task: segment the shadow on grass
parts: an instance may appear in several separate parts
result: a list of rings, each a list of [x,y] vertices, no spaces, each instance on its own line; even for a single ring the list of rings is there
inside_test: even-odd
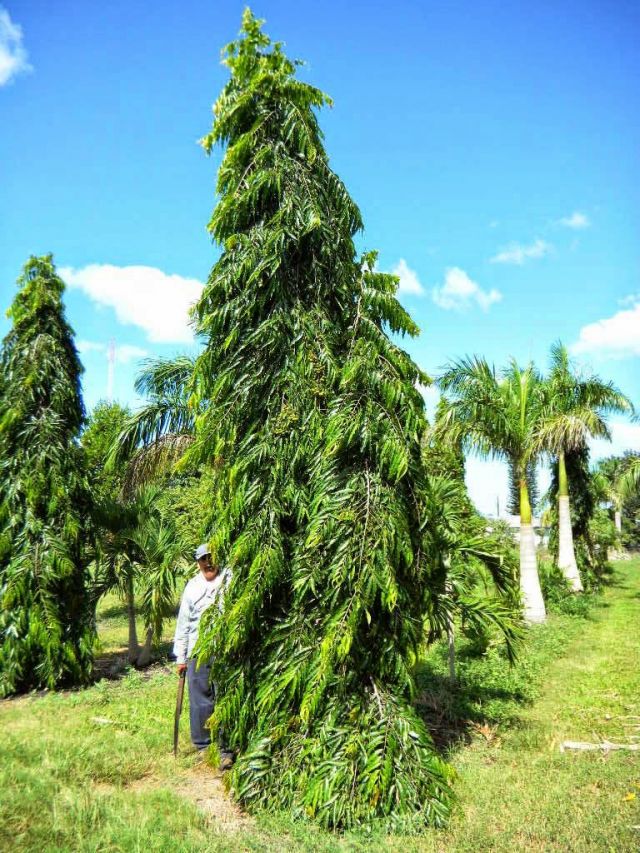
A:
[[[116,603],[100,608],[97,614],[98,621],[102,621],[110,619],[121,619],[126,621],[128,617],[128,612],[126,603],[116,602]]]
[[[427,661],[417,667],[416,678],[420,689],[414,705],[427,726],[437,749],[445,756],[471,741],[474,735],[481,733],[489,742],[494,735],[496,726],[508,722],[511,726],[518,721],[517,710],[531,703],[531,697],[518,687],[500,687],[483,684],[479,672],[476,678],[463,676],[454,684]]]
[[[172,646],[171,642],[162,642],[153,650],[150,663],[146,666],[139,668],[129,662],[127,648],[99,654],[95,657],[93,684],[104,680],[115,681],[120,680],[129,672],[134,670],[149,679],[157,670],[159,665],[168,670],[174,665],[171,656]]]

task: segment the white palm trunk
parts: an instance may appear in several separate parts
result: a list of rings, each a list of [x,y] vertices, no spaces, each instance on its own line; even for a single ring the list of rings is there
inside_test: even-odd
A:
[[[531,523],[525,523],[520,526],[520,584],[524,608],[524,620],[529,623],[540,623],[546,620],[546,612],[538,575],[535,538],[535,534]]]
[[[136,668],[142,668],[148,666],[151,661],[151,656],[153,636],[153,629],[147,626],[146,631],[145,643],[140,652],[136,661]]]
[[[621,511],[617,508],[614,513],[615,527],[619,537],[622,531],[621,516]]]
[[[573,592],[583,592],[583,587],[575,556],[575,550],[573,540],[570,509],[570,498],[566,495],[560,495],[558,499],[559,505],[559,545],[558,566],[570,584]]]

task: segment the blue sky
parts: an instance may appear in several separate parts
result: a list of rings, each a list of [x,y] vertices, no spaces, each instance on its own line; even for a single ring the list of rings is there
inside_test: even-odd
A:
[[[366,228],[358,245],[380,250],[380,268],[401,273],[401,298],[423,330],[420,338],[406,345],[421,366],[433,374],[450,358],[477,352],[502,365],[510,356],[544,365],[550,344],[560,337],[580,362],[615,381],[640,404],[640,184],[637,161],[640,139],[637,93],[640,88],[640,5],[622,0],[559,0],[534,4],[485,2],[322,3],[266,0],[252,9],[267,20],[267,33],[286,43],[289,54],[308,61],[301,75],[329,93],[336,104],[320,116],[332,164],[361,208]],[[213,205],[217,154],[207,159],[196,142],[210,127],[211,106],[227,77],[218,52],[239,30],[242,2],[87,3],[5,0],[0,9],[0,289],[3,309],[11,302],[16,278],[27,256],[51,251],[68,284],[67,306],[82,352],[88,406],[107,393],[107,345],[116,341],[115,397],[134,402],[133,381],[140,356],[173,353],[190,347],[184,315],[217,255],[204,229]],[[504,474],[496,465],[469,462],[471,492],[485,511],[505,489]],[[615,421],[613,451],[640,447],[640,426]]]

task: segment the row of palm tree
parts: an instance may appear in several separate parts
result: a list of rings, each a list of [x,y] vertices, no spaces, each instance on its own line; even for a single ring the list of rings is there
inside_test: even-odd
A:
[[[636,498],[640,489],[640,454],[628,451],[623,456],[614,456],[601,460],[596,467],[594,474],[596,484],[603,501],[609,503],[613,509],[618,548],[622,543],[622,516],[626,503]]]
[[[574,591],[582,592],[583,585],[576,561],[571,522],[570,489],[566,467],[566,455],[585,447],[590,438],[611,439],[607,418],[612,413],[634,414],[632,402],[612,383],[603,381],[598,376],[583,374],[572,364],[566,347],[559,342],[551,348],[550,370],[545,378],[532,362],[522,368],[513,359],[504,370],[498,371],[483,357],[464,358],[448,366],[438,381],[445,400],[433,430],[445,441],[482,455],[506,461],[519,496],[520,532],[520,585],[526,622],[544,622],[546,612],[538,572],[535,535],[532,524],[530,489],[538,461],[546,455],[558,468],[559,567]]]

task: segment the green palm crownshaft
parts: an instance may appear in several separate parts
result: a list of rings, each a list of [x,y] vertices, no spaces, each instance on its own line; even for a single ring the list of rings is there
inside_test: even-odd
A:
[[[423,543],[421,434],[426,426],[417,381],[426,379],[409,357],[389,339],[387,331],[416,334],[416,327],[395,298],[396,278],[373,271],[375,255],[357,258],[353,238],[362,225],[359,211],[329,165],[315,111],[330,101],[321,91],[295,78],[295,67],[247,11],[241,36],[224,54],[232,76],[215,105],[213,130],[203,141],[207,152],[216,144],[227,145],[218,177],[219,201],[208,228],[222,250],[193,315],[206,345],[191,379],[193,405],[200,408],[189,458],[196,463],[213,461],[217,467],[211,543],[218,560],[228,562],[234,574],[223,616],[203,625],[199,650],[203,660],[211,657],[219,696],[211,727],[221,726],[240,756],[231,774],[231,789],[244,804],[287,809],[335,828],[382,820],[391,825],[404,820],[441,821],[447,813],[447,769],[434,754],[429,734],[411,705],[413,655],[422,638],[430,569]]]
[[[92,501],[86,482],[83,456],[77,442],[84,415],[80,389],[81,367],[62,305],[63,286],[50,256],[29,258],[18,281],[18,292],[8,313],[13,327],[3,341],[0,365],[1,404],[0,417],[0,534],[0,696],[26,689],[85,683],[91,675],[93,630],[92,610],[86,588],[83,542],[92,537],[89,516]]]

